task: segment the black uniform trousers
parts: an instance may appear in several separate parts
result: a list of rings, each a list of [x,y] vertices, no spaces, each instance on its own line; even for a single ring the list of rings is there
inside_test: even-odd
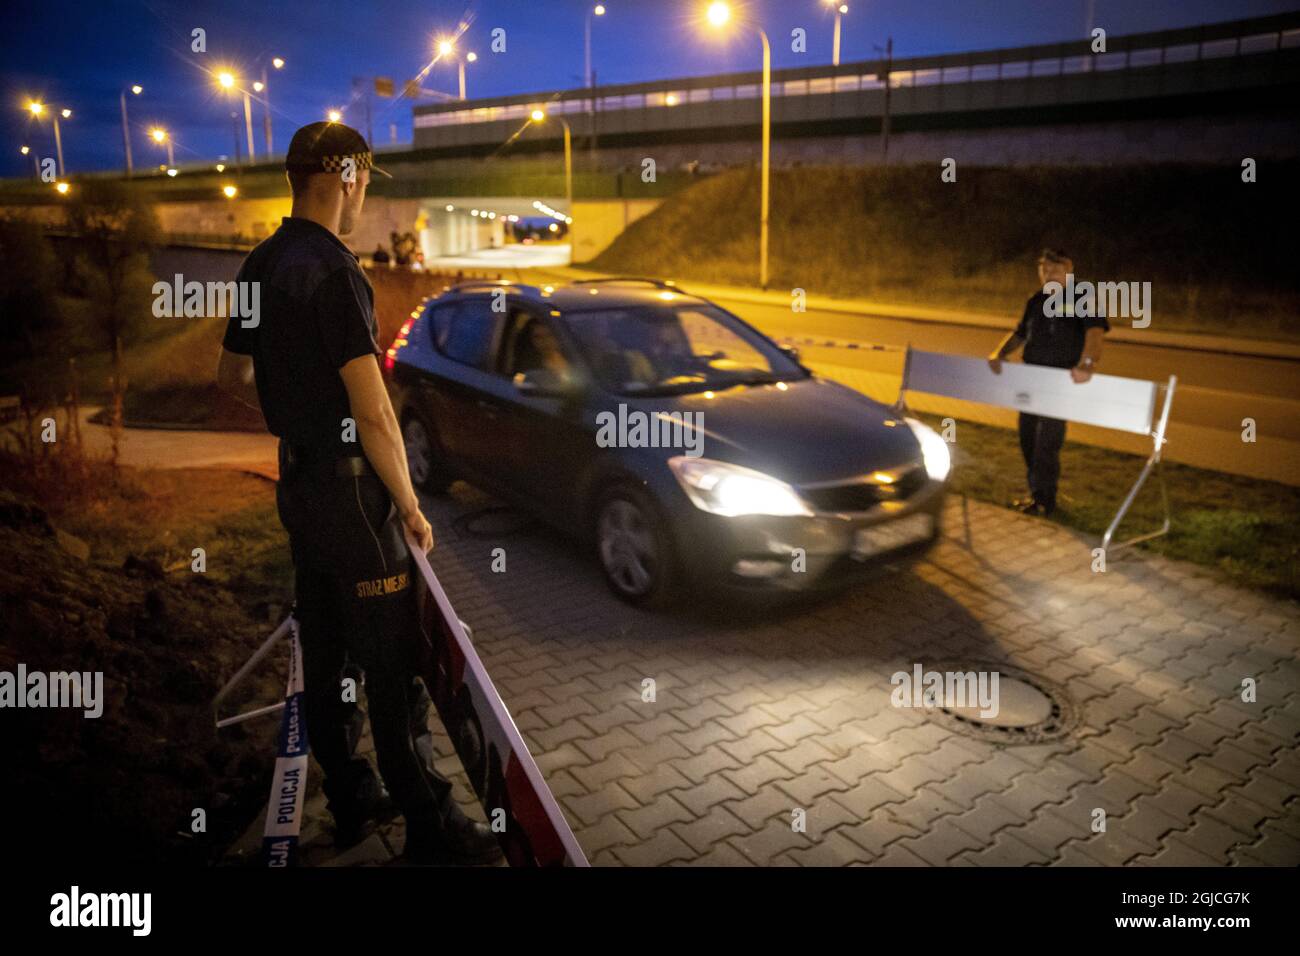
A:
[[[1019,440],[1027,471],[1027,481],[1033,501],[1050,510],[1055,508],[1060,471],[1060,454],[1066,432],[1067,421],[1022,412],[1019,416]]]
[[[381,480],[372,473],[349,477],[338,476],[328,461],[311,467],[295,461],[282,443],[277,501],[280,518],[289,535],[295,573],[295,596],[304,670],[305,711],[310,749],[325,772],[324,789],[336,818],[354,812],[373,772],[365,758],[354,756],[355,738],[349,731],[357,705],[344,700],[342,681],[348,666],[364,670],[366,697],[380,774],[411,829],[433,832],[463,816],[451,796],[451,783],[433,769],[427,693],[415,679],[419,629],[414,567],[396,510]]]

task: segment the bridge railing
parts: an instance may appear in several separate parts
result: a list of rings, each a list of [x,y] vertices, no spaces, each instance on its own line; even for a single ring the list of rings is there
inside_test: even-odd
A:
[[[1089,40],[979,52],[895,59],[888,66],[881,60],[773,71],[772,96],[783,97],[882,90],[887,82],[891,89],[1122,71],[1252,56],[1300,47],[1300,14],[1286,14],[1223,24],[1109,38],[1105,53],[1093,53]],[[415,129],[523,120],[539,105],[556,114],[636,110],[696,103],[756,99],[760,96],[759,73],[732,74],[607,87],[593,97],[588,90],[572,90],[480,100],[470,107],[457,104],[417,106],[414,113]]]

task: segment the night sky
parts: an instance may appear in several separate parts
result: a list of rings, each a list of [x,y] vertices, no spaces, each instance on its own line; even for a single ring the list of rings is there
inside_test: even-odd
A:
[[[122,88],[139,83],[145,92],[128,98],[136,170],[165,161],[165,153],[146,134],[155,123],[174,133],[178,165],[233,153],[231,104],[210,75],[226,65],[251,80],[274,55],[287,60],[283,71],[270,70],[275,145],[281,153],[297,126],[323,118],[328,107],[348,108],[354,76],[390,76],[400,85],[433,59],[434,37],[469,22],[460,47],[479,53],[466,74],[469,98],[581,86],[585,0],[318,0],[237,0],[177,2],[138,0],[74,3],[26,3],[6,14],[2,81],[6,108],[0,118],[4,146],[0,176],[31,175],[31,160],[19,154],[21,144],[52,156],[53,138],[48,120],[33,123],[23,107],[29,97],[75,111],[61,126],[68,172],[122,168],[124,163],[118,97]],[[851,0],[843,21],[842,62],[875,57],[874,45],[893,35],[896,57],[1082,39],[1093,7],[1095,24],[1116,35],[1282,12],[1300,7],[1298,0],[1022,0]],[[593,19],[593,64],[600,85],[759,68],[758,38],[730,29],[719,35],[702,23],[703,0],[606,0],[607,15]],[[830,63],[832,17],[818,0],[752,0],[731,5],[765,27],[774,44],[774,67]],[[410,101],[376,100],[374,132],[378,146],[386,145],[394,122],[399,142],[410,142]],[[433,67],[424,86],[455,93],[456,65],[443,63]],[[789,33],[796,25],[808,29],[809,49],[804,56],[790,52]],[[499,25],[507,30],[507,52],[489,52],[489,32]],[[207,54],[190,53],[190,31],[198,26],[207,32]],[[357,103],[345,110],[345,121],[364,129],[364,111]],[[254,131],[259,154],[263,147],[261,106],[254,105]]]

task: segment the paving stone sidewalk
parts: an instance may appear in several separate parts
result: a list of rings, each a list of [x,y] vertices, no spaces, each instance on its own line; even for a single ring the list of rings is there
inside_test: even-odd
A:
[[[425,501],[440,542],[432,560],[461,617],[473,626],[478,649],[593,865],[1300,865],[1300,608],[1228,585],[1203,568],[1142,554],[1116,556],[1105,573],[1092,572],[1091,542],[1060,527],[995,507],[953,497],[946,510],[944,539],[922,564],[864,582],[842,595],[776,612],[694,607],[675,614],[654,614],[625,607],[606,590],[594,561],[564,537],[539,526],[512,535],[475,536],[457,519],[489,502],[459,484],[451,497]],[[922,710],[891,706],[890,674],[941,661],[1015,668],[1064,690],[1079,719],[1063,738],[1027,745],[992,744]],[[319,794],[308,803],[304,861],[321,865],[388,864],[401,852],[400,821],[343,854],[336,854]],[[458,798],[481,820],[447,738],[438,727],[439,768],[457,781]],[[507,572],[491,572],[492,549],[506,548]],[[1257,702],[1240,699],[1244,679],[1256,681]],[[260,819],[240,845],[246,855],[256,846]],[[655,702],[642,701],[644,679],[655,681]],[[805,833],[791,827],[795,810],[805,813]],[[1093,832],[1098,809],[1105,812],[1106,832]]]

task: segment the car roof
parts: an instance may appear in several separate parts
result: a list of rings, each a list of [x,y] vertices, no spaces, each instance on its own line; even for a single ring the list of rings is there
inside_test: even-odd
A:
[[[510,297],[526,300],[567,313],[613,308],[690,304],[699,305],[708,304],[706,300],[683,291],[671,283],[650,279],[615,278],[574,282],[566,285],[539,286],[490,280],[462,283],[448,290],[440,299],[488,294],[499,289],[506,291]]]

